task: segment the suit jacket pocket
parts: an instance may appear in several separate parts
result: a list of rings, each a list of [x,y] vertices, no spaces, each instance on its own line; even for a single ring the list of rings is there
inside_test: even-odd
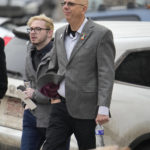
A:
[[[97,87],[95,86],[81,86],[80,91],[82,92],[86,92],[88,93],[93,92],[97,92]]]

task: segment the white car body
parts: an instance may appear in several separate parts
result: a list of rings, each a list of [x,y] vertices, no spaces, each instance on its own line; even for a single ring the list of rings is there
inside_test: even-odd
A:
[[[4,39],[5,40],[5,44],[7,44],[9,41],[10,40],[14,37],[14,34],[12,33],[13,32],[3,27],[3,23],[4,24],[9,21],[9,18],[4,17],[0,17],[0,37]]]
[[[0,37],[4,38],[5,37],[9,37],[13,38],[14,36],[14,34],[10,31],[2,27],[0,27]]]
[[[133,150],[139,146],[145,141],[150,140],[150,120],[149,116],[150,112],[150,86],[147,86],[130,83],[119,81],[116,80],[114,84],[111,105],[110,109],[111,115],[110,121],[104,125],[104,139],[105,145],[112,145],[116,144],[122,146],[131,146]],[[113,33],[116,50],[116,56],[115,60],[116,64],[116,69],[124,60],[130,53],[146,51],[146,52],[150,52],[150,23],[146,22],[112,22],[106,21],[108,22],[96,22],[103,25],[111,29]],[[17,147],[19,147],[20,143],[21,134],[22,118],[15,115],[10,116],[5,113],[4,106],[5,108],[9,97],[17,97],[15,90],[18,85],[23,84],[23,81],[14,79],[9,79],[9,83],[7,92],[5,97],[0,106],[1,111],[3,105],[3,111],[4,112],[0,111],[0,122],[1,127],[0,128],[0,143],[5,142],[10,145],[14,144]],[[15,128],[14,132],[16,136],[15,139],[13,135],[8,136],[13,142],[8,142],[7,138],[2,138],[1,134],[3,134],[1,128]],[[72,136],[71,145],[71,150],[75,149],[77,148],[76,141]],[[55,26],[56,29],[60,27],[66,23],[56,23]],[[22,113],[23,111],[19,109],[18,113]],[[142,150],[148,150],[143,148]],[[19,98],[17,104],[18,106]],[[148,146],[150,147],[150,143]]]
[[[134,141],[140,137],[141,137],[145,134],[146,134],[150,133],[150,125],[149,127],[150,120],[148,116],[150,112],[149,106],[150,102],[150,87],[137,85],[123,82],[120,82],[116,81],[114,85],[114,87],[112,97],[111,110],[112,118],[111,118],[109,123],[105,125],[104,126],[105,130],[105,134],[104,138],[106,145],[115,144],[122,145],[120,146],[125,146],[130,144]],[[128,50],[128,53],[132,51],[137,51],[142,50],[140,51],[146,50],[144,49],[150,50],[150,34],[149,25],[147,23],[143,22],[125,22],[127,23],[119,22],[114,28],[114,25],[110,23],[109,22],[110,26],[108,26],[113,32],[115,41],[116,51],[116,62],[118,61],[118,64],[116,63],[116,68],[119,64],[124,59],[124,55]]]

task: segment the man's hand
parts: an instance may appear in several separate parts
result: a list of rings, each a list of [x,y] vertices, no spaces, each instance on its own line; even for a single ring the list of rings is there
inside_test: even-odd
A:
[[[31,88],[27,88],[25,92],[24,90],[24,92],[26,96],[26,98],[30,98],[31,99],[33,94],[35,90]]]
[[[96,124],[100,124],[101,125],[109,121],[109,116],[105,115],[98,114],[95,121],[96,121]]]

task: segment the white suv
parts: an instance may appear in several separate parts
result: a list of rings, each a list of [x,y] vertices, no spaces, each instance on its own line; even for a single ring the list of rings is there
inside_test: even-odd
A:
[[[104,125],[104,141],[105,145],[112,145],[117,144],[121,146],[130,146],[134,150],[148,150],[150,146],[150,121],[149,117],[150,111],[149,107],[150,107],[150,56],[150,23],[148,22],[104,22],[96,22],[105,26],[111,29],[114,36],[114,40],[116,48],[116,57],[115,61],[116,73],[111,105],[111,113],[112,117],[108,123]],[[7,60],[9,81],[8,90],[4,98],[1,103],[0,108],[0,147],[3,146],[3,150],[7,150],[15,148],[15,150],[19,150],[21,134],[22,122],[22,116],[23,110],[21,106],[21,101],[17,97],[16,92],[16,88],[19,84],[23,84],[24,68],[24,64],[26,52],[26,44],[28,37],[23,30],[25,29],[21,27],[21,31],[19,35],[19,27],[16,32],[19,36],[14,38],[10,41],[6,47],[6,54]],[[77,148],[76,142],[74,138],[72,138],[71,141],[70,149]],[[56,28],[60,27],[66,23],[55,23]]]

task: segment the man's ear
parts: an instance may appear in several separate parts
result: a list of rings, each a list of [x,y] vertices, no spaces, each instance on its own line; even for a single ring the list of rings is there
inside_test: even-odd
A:
[[[53,30],[49,30],[48,33],[50,34],[48,34],[51,39],[53,36]]]
[[[82,7],[84,8],[83,9],[83,10],[85,14],[88,8],[86,5]]]

